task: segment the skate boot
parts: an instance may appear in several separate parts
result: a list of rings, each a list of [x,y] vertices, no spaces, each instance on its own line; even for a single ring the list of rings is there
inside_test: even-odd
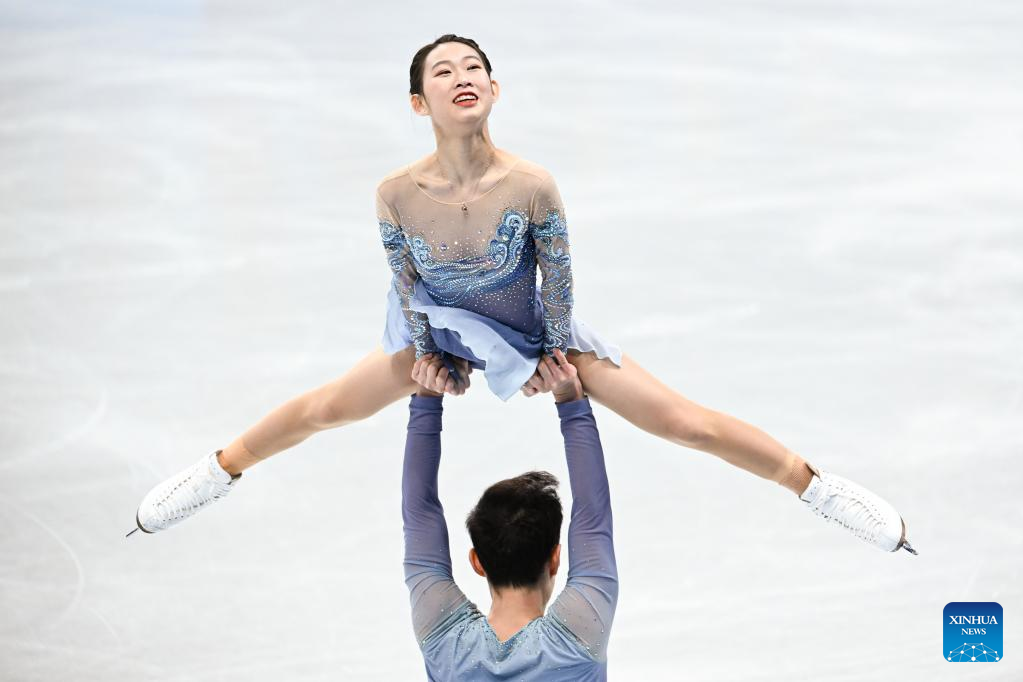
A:
[[[879,496],[856,483],[827,471],[823,472],[813,465],[807,464],[814,474],[808,487],[800,496],[812,512],[830,522],[841,525],[858,538],[882,550],[892,552],[903,548],[915,555],[918,554],[907,541],[905,523],[894,507]]]
[[[148,533],[154,533],[178,524],[202,508],[226,496],[243,474],[232,475],[223,469],[217,459],[221,449],[203,457],[196,463],[154,487],[143,499],[137,511],[136,520],[137,528],[128,533],[126,537],[138,530]]]

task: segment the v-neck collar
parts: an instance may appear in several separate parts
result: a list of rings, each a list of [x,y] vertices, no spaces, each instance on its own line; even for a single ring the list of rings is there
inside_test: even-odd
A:
[[[498,637],[495,631],[485,615],[483,619],[488,632],[498,644],[503,647],[507,645],[517,638],[518,636],[538,620],[542,619],[544,615],[540,615],[528,622],[520,628],[507,639],[502,641]]]

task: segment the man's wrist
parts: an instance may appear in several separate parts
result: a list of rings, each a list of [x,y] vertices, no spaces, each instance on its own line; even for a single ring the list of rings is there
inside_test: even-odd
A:
[[[564,422],[565,420],[572,419],[581,415],[592,414],[592,409],[588,397],[584,395],[582,398],[568,402],[558,403],[555,406],[560,419]]]
[[[582,399],[585,395],[579,382],[576,382],[572,389],[563,393],[554,392],[555,403],[558,404],[569,402]]]
[[[438,393],[424,387],[417,388],[416,395],[422,397],[443,397],[444,393]]]
[[[417,392],[410,397],[409,406],[411,416],[416,414],[435,413],[440,414],[443,410],[444,406],[443,401],[443,395],[433,396],[420,395]]]

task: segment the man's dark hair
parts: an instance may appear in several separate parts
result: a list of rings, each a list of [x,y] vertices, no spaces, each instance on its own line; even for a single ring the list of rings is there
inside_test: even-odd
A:
[[[492,587],[531,587],[537,585],[545,565],[559,539],[563,517],[561,501],[557,493],[558,480],[550,473],[543,471],[531,471],[514,478],[501,481],[487,488],[466,519],[466,526],[479,559]]]
[[[435,41],[420,48],[414,56],[410,68],[410,95],[415,94],[423,95],[423,79],[425,67],[425,60],[430,51],[440,44],[448,42],[458,42],[469,46],[478,52],[489,78],[492,71],[492,67],[486,55],[474,40],[452,34],[446,34],[439,37]]]

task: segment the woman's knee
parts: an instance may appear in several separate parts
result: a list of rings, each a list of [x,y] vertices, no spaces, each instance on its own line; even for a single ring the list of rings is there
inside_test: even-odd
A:
[[[684,438],[687,445],[694,448],[701,448],[714,441],[714,437],[718,413],[691,401],[686,401],[685,405],[680,408],[676,429],[679,437]]]
[[[324,430],[338,427],[359,420],[358,416],[354,412],[344,395],[335,390],[330,390],[330,384],[314,391],[310,392],[307,412],[311,424],[319,430]]]
[[[363,390],[359,387],[341,387],[334,390],[327,390],[319,393],[312,399],[307,413],[311,424],[320,430],[336,428],[369,418],[402,396],[402,391],[385,393],[377,389]]]
[[[414,349],[406,349],[388,356],[379,349],[369,355],[343,376],[303,396],[307,402],[307,413],[312,423],[320,430],[342,426],[368,418],[390,404],[415,390],[415,383],[411,378],[411,366],[414,361]]]
[[[698,449],[713,439],[714,427],[714,412],[690,401],[684,400],[670,406],[665,412],[663,419],[667,438],[684,446]]]

